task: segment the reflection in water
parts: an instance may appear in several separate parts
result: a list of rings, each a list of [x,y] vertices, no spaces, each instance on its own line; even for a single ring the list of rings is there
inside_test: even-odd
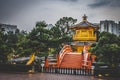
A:
[[[30,77],[32,77],[33,74],[31,73],[27,75]]]

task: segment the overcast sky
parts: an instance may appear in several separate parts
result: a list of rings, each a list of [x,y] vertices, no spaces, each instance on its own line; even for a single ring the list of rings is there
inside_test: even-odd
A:
[[[47,24],[52,24],[54,25],[60,18],[65,17],[72,17],[76,19],[78,19],[78,24],[82,19],[82,17],[85,13],[88,17],[88,21],[94,23],[99,23],[100,20],[113,20],[117,22],[120,21],[120,0],[0,0],[0,23],[11,24],[17,25],[20,30],[25,30],[30,31],[34,27],[36,22],[45,20]]]

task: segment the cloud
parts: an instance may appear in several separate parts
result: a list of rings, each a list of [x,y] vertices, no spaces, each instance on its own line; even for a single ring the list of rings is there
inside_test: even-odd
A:
[[[48,7],[50,11],[50,8],[49,7],[53,6],[51,4],[55,5],[55,4],[59,5],[59,3],[64,3],[62,4],[67,3],[73,3],[79,1],[77,0],[0,0],[0,22],[4,22],[9,20],[10,19],[11,19],[16,15],[20,13],[22,13],[20,12],[24,10],[26,12],[25,10],[29,10],[30,8],[34,7],[38,8],[36,7],[37,5],[40,9],[43,8],[43,10],[47,9]],[[45,7],[44,5],[45,3]],[[39,7],[40,6],[42,7]]]
[[[86,14],[88,16],[88,20],[91,22],[99,22],[100,20],[107,19],[112,19],[118,21],[120,17],[119,16],[120,12],[119,7],[118,8],[112,9],[113,8],[108,6],[114,5],[117,6],[119,6],[118,3],[116,5],[115,4],[117,0],[111,2],[111,0],[0,0],[0,23],[14,24],[17,25],[20,30],[25,30],[30,31],[34,27],[36,22],[39,21],[45,20],[47,24],[52,24],[54,25],[60,18],[65,17],[72,17],[76,19],[78,19],[78,24],[82,19],[83,14]],[[97,9],[92,7],[96,5]],[[107,7],[105,7],[106,5]]]
[[[105,7],[105,6],[108,7],[106,6],[111,7],[120,7],[120,0],[95,0],[94,3],[87,5],[90,6],[92,8],[94,8]]]
[[[63,0],[61,1],[72,2],[78,2],[78,0]]]
[[[23,9],[27,6],[33,4],[34,4],[34,2],[38,1],[36,0],[0,0],[0,22],[3,21],[5,21],[11,18],[16,14],[17,14]]]

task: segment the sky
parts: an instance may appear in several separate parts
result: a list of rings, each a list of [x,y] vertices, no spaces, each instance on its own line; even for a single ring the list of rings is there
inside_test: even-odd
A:
[[[30,31],[34,28],[37,21],[43,21],[43,20],[48,24],[52,24],[54,25],[60,18],[65,17],[73,17],[73,18],[78,20],[77,24],[78,23],[82,21],[82,17],[85,13],[88,17],[88,21],[92,23],[98,23],[102,20],[112,20],[118,23],[119,20],[120,22],[120,0],[0,0],[0,23],[8,24],[17,25],[18,29],[23,30]]]

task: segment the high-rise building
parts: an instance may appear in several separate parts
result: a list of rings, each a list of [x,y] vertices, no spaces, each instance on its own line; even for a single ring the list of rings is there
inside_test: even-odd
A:
[[[120,34],[120,20],[118,26],[119,30],[118,28],[119,32],[119,36]]]
[[[118,36],[120,35],[119,32],[120,31],[119,28],[119,24],[118,24],[111,20],[103,20],[105,21],[100,21],[100,26],[99,31],[102,32],[104,31],[107,32],[114,34]]]
[[[50,29],[49,30],[54,26],[52,24],[48,24],[46,28],[46,29]]]
[[[5,32],[3,33],[11,32],[15,33],[16,29],[17,31],[17,26],[15,25],[5,24],[1,24],[0,22],[0,28]]]

